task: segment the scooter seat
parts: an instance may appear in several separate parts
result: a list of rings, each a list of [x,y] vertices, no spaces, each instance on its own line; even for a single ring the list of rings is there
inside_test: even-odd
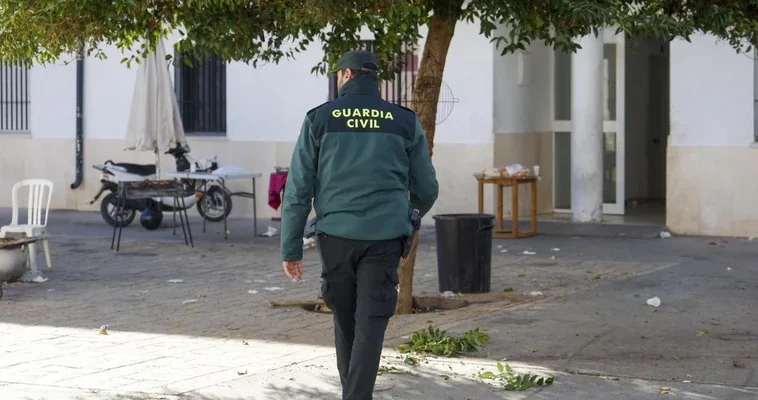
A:
[[[152,164],[148,164],[144,165],[140,164],[124,163],[115,163],[112,165],[120,167],[125,169],[127,173],[133,174],[141,176],[145,176],[154,175],[156,172],[156,165]]]

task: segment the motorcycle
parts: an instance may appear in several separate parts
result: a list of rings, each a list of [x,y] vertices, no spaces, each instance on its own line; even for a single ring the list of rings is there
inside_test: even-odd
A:
[[[101,216],[105,222],[112,226],[116,225],[116,204],[118,204],[118,182],[152,180],[157,179],[155,164],[118,163],[108,159],[105,163],[93,165],[94,169],[101,171],[101,188],[89,204],[94,204],[104,192],[108,192],[103,198],[100,205]],[[201,217],[210,222],[220,222],[231,213],[232,205],[231,194],[218,183],[211,181],[204,185],[203,180],[191,179],[180,179],[185,189],[184,206],[188,209],[195,205]],[[138,211],[141,213],[146,210],[156,211],[155,215],[159,215],[159,221],[151,223],[141,222],[146,229],[157,229],[162,219],[162,212],[174,212],[174,200],[170,198],[155,198],[143,200],[128,200],[122,212],[123,227],[130,225],[133,221]],[[213,159],[194,160],[188,155],[190,148],[178,145],[164,153],[172,155],[176,161],[176,170],[180,172],[191,171],[211,172],[219,168],[218,163]]]

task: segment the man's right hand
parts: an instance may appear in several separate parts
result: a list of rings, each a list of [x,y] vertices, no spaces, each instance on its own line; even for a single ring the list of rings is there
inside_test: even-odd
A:
[[[302,281],[303,271],[303,261],[284,261],[283,264],[284,271],[287,276],[292,279],[296,279],[298,281]]]

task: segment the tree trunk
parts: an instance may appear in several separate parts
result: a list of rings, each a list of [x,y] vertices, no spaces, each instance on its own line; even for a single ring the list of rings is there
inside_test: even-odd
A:
[[[413,92],[413,109],[416,113],[426,134],[430,157],[433,152],[437,113],[437,106],[441,89],[445,63],[459,13],[445,13],[445,19],[435,13],[430,19],[428,32],[420,65]],[[396,310],[396,314],[411,314],[413,309],[413,275],[418,243],[418,236],[416,233],[408,258],[401,260],[399,267],[399,283],[400,291]]]

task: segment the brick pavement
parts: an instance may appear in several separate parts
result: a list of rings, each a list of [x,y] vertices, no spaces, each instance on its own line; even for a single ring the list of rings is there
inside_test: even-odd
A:
[[[117,398],[112,389],[124,394],[144,391],[167,394],[192,393],[220,398],[319,398],[320,394],[306,391],[295,393],[287,374],[298,370],[298,383],[333,394],[336,386],[331,345],[331,316],[290,309],[271,309],[265,301],[275,298],[313,298],[317,294],[319,263],[316,249],[306,252],[306,280],[296,285],[283,276],[278,258],[278,239],[260,240],[252,245],[197,241],[193,250],[175,242],[143,242],[124,240],[120,254],[110,252],[109,240],[59,236],[52,242],[55,270],[45,274],[51,281],[41,284],[14,284],[6,287],[0,308],[0,393],[51,394],[55,397],[28,397],[58,399],[70,388],[73,398]],[[441,327],[527,301],[537,301],[660,268],[663,264],[585,260],[578,254],[551,253],[534,255],[510,254],[497,247],[493,254],[492,292],[513,288],[513,293],[503,294],[500,302],[473,305],[459,310],[394,318],[387,334],[388,346],[431,321]],[[425,240],[420,247],[415,283],[416,293],[436,293],[436,257],[432,244]],[[381,398],[403,398],[403,393],[419,389],[405,377],[391,377],[400,383]],[[108,323],[111,335],[97,335],[98,326]],[[275,390],[265,383],[272,377],[284,387]],[[530,291],[541,291],[545,297],[529,297]],[[478,386],[464,394],[488,389]],[[458,381],[462,391],[468,385]]]

